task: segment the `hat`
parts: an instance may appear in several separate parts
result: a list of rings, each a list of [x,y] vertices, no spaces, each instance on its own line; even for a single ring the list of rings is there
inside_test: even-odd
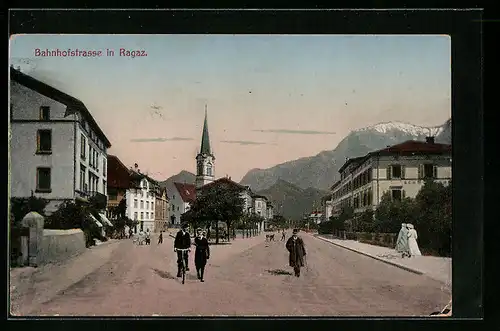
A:
[[[293,234],[296,234],[300,231],[298,229],[293,229]]]

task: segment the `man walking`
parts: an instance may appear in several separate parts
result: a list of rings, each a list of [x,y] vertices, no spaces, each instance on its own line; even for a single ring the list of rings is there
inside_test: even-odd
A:
[[[282,231],[281,241],[285,241],[286,239],[286,233],[284,228]]]
[[[289,263],[290,267],[293,267],[296,277],[300,277],[300,268],[304,266],[304,259],[306,255],[306,250],[302,238],[298,237],[298,230],[294,228],[292,237],[290,237],[286,243],[286,248],[289,253]]]
[[[163,231],[160,231],[158,242],[158,244],[162,244],[163,242]]]
[[[176,249],[189,249],[191,246],[191,239],[189,233],[187,232],[188,224],[184,223],[181,229],[177,234],[174,241],[174,252],[177,252],[177,261],[178,269],[177,278],[182,276],[181,272],[183,265],[183,257],[186,267],[186,271],[189,271],[188,262],[188,251],[179,251]]]

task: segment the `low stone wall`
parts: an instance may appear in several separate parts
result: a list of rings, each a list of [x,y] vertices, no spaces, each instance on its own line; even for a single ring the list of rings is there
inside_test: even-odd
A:
[[[59,262],[86,251],[84,232],[80,229],[60,230],[56,230],[44,229],[43,234],[42,241],[38,252],[38,256],[37,260],[40,265],[52,262]]]

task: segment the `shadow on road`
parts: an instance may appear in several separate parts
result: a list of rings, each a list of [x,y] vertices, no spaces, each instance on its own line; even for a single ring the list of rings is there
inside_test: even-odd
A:
[[[158,275],[162,278],[167,279],[174,279],[176,278],[172,275],[170,273],[159,270],[160,269],[153,268],[152,270]]]
[[[292,275],[292,273],[281,269],[276,269],[272,270],[265,270],[269,273],[273,275],[277,275],[275,276],[282,275]]]

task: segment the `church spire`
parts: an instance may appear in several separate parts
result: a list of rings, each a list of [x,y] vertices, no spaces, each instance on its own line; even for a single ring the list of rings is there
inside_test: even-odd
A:
[[[208,128],[207,115],[207,105],[205,105],[205,117],[203,129],[201,145],[200,154],[203,154],[212,155],[210,145]]]

